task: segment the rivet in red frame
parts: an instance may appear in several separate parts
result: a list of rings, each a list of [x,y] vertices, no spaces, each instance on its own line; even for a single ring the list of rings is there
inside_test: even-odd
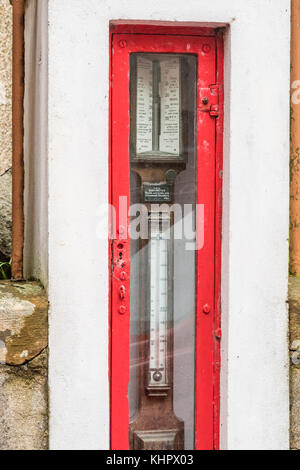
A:
[[[222,338],[222,332],[221,328],[219,328],[215,331],[215,335],[218,340],[221,340]]]
[[[127,280],[128,276],[126,272],[121,272],[120,277],[121,280]]]
[[[123,39],[119,41],[119,44],[120,48],[126,48],[127,46],[127,41]]]
[[[205,314],[209,314],[210,312],[210,306],[207,304],[206,303],[203,307],[203,311]]]
[[[202,48],[202,51],[207,54],[208,53],[211,51],[211,46],[208,44],[204,44]]]
[[[126,312],[126,306],[120,306],[119,309],[119,314],[124,315]]]

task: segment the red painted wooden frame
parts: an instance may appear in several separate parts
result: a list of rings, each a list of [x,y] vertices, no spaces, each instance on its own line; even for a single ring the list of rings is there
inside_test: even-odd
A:
[[[111,450],[128,450],[129,418],[128,393],[129,374],[130,280],[130,242],[127,238],[128,216],[124,221],[119,221],[119,196],[127,196],[127,210],[130,203],[129,164],[129,54],[136,52],[179,53],[189,53],[198,55],[198,99],[197,120],[198,204],[205,204],[205,224],[204,247],[197,252],[196,331],[196,371],[195,450],[219,449],[220,379],[221,298],[221,252],[223,141],[223,35],[221,30],[198,28],[193,25],[172,27],[168,24],[125,23],[121,21],[111,24],[110,99],[110,174],[109,199],[116,212],[117,234],[109,248],[110,270],[110,351],[110,422]],[[218,119],[199,109],[200,90],[214,84],[219,85],[220,94],[219,98],[220,112]],[[120,285],[125,285],[127,295],[120,301]],[[206,303],[212,307],[210,315],[205,315],[202,308]],[[128,275],[127,280],[120,279],[120,274],[125,271]],[[122,263],[120,263],[120,253],[122,253]]]

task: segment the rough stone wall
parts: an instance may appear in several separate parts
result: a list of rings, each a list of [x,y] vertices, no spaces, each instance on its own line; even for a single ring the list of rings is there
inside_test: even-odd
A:
[[[0,450],[46,450],[48,447],[48,436],[47,425],[48,421],[47,412],[47,351],[45,351],[27,364],[19,367],[0,366]]]
[[[291,382],[291,449],[300,450],[300,278],[290,277],[289,286],[290,325],[290,343],[291,365],[290,384]]]
[[[47,382],[48,370],[47,341],[48,332],[47,321],[48,302],[44,291],[38,283],[22,283],[0,282],[0,450],[33,450],[48,449],[48,386]],[[0,0],[0,261],[11,258],[11,171],[12,138],[11,125],[12,73],[11,69],[12,59],[12,9],[9,0]]]
[[[0,450],[42,450],[48,448],[48,387],[47,383],[48,367],[47,347],[48,329],[47,319],[48,309],[48,303],[46,295],[42,287],[37,283],[16,283],[3,280],[0,284]]]
[[[11,105],[12,89],[11,85],[12,79],[11,73],[12,55],[12,9],[9,0],[0,0],[0,260],[9,258],[11,253],[11,152],[12,148],[11,143]]]

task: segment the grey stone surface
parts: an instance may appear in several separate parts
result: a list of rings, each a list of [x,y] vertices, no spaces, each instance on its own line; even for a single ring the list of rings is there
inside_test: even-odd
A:
[[[11,221],[12,215],[12,209],[11,205],[12,201],[11,184],[11,170],[8,170],[4,175],[0,176],[0,254],[4,255],[9,259],[11,255],[11,233],[12,225]]]
[[[292,367],[291,374],[291,448],[296,450],[300,450],[300,367]]]
[[[11,117],[12,113],[12,8],[9,0],[0,0],[0,257],[3,258],[1,254],[10,259],[11,249],[11,174],[12,146],[12,121]]]
[[[291,440],[291,449],[300,450],[300,278],[290,277],[289,284],[289,299],[290,321],[290,350],[291,360],[290,383],[290,392],[291,414],[290,420],[291,422],[290,434]]]
[[[0,281],[0,450],[33,450],[48,449],[48,362],[47,351],[48,327],[47,323],[48,301],[45,292],[38,282],[22,282]]]
[[[48,405],[47,376],[47,352],[45,349],[40,355],[25,365],[16,367],[11,367],[4,365],[0,365],[0,450],[44,450],[48,448]]]
[[[0,0],[0,176],[2,176],[7,170],[11,168],[12,140],[12,130],[11,126],[12,122],[12,115],[11,111],[12,103],[12,7],[9,0]]]
[[[0,281],[0,363],[16,366],[24,364],[37,356],[47,347],[48,341],[48,301],[44,290],[38,282],[22,282]]]

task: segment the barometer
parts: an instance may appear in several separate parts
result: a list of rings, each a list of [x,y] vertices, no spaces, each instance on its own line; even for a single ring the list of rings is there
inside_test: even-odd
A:
[[[130,118],[131,122],[130,143],[130,155],[131,171],[135,173],[137,190],[136,201],[145,205],[144,222],[148,228],[148,237],[139,241],[139,299],[138,303],[139,319],[138,371],[136,396],[138,403],[136,412],[130,421],[129,438],[131,449],[166,450],[179,450],[185,448],[185,436],[184,421],[174,412],[174,388],[176,384],[174,378],[174,237],[173,233],[174,217],[172,207],[175,202],[175,183],[178,175],[185,171],[187,167],[189,134],[193,135],[194,129],[188,130],[188,102],[191,91],[187,78],[191,67],[186,55],[166,54],[136,53],[131,55],[130,98]]]
[[[218,445],[220,320],[220,286],[222,182],[223,54],[222,33],[190,25],[168,24],[126,24],[122,21],[112,29],[111,70],[111,215],[113,238],[111,245],[111,369],[111,448],[115,450],[180,450],[211,449]]]

